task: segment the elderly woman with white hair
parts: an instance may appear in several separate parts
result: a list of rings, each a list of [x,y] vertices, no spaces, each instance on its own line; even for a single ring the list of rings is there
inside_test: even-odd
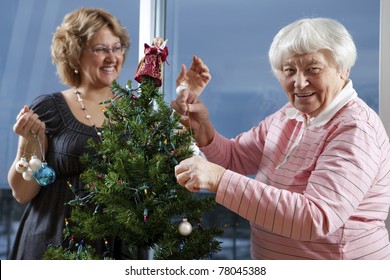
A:
[[[216,131],[210,120],[206,106],[201,101],[198,94],[191,91],[194,85],[180,91],[178,97],[170,104],[182,118],[182,124],[192,128],[196,142],[207,159],[197,156],[182,161],[175,169],[178,182],[191,191],[207,190],[215,193],[217,202],[248,220],[251,225],[251,254],[253,259],[390,259],[390,250],[388,232],[385,225],[390,203],[390,148],[388,136],[379,117],[357,94],[349,77],[350,71],[356,60],[356,48],[351,36],[344,26],[335,20],[324,18],[300,19],[281,29],[274,38],[269,51],[269,58],[272,69],[290,101],[275,113],[267,117],[256,126],[232,139],[227,139]],[[185,81],[187,74],[185,66],[177,78],[178,85]]]

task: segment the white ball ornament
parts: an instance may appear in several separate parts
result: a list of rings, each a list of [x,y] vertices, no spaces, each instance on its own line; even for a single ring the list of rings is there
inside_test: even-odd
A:
[[[17,172],[22,173],[26,171],[27,171],[29,165],[25,157],[23,157],[16,163],[15,168]]]
[[[40,159],[36,158],[38,157],[34,155],[35,156],[32,156],[29,162],[29,167],[33,172],[37,171],[42,167],[42,163]]]
[[[23,171],[22,175],[24,179],[24,180],[29,181],[31,181],[35,179],[34,174],[34,172],[29,168],[24,172]]]
[[[202,155],[202,153],[199,148],[195,142],[193,142],[190,146],[190,147],[192,150],[193,151],[193,155]]]
[[[178,229],[180,234],[184,236],[185,236],[189,235],[192,231],[192,227],[191,223],[189,223],[187,219],[183,219],[183,221],[179,224]]]
[[[187,84],[184,82],[182,82],[178,85],[180,86],[177,86],[176,90],[176,94],[178,95],[180,94],[182,90],[187,89]]]

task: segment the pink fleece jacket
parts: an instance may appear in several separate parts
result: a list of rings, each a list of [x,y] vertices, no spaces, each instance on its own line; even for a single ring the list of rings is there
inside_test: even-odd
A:
[[[201,149],[208,160],[227,168],[216,195],[216,201],[250,221],[251,225],[251,254],[253,259],[390,259],[390,249],[388,233],[384,222],[388,215],[390,200],[390,148],[388,136],[378,115],[358,97],[350,81],[340,94],[319,116],[308,120],[289,103],[275,113],[265,119],[257,126],[233,139],[224,138],[216,132],[211,144]],[[254,179],[246,175],[255,175]]]

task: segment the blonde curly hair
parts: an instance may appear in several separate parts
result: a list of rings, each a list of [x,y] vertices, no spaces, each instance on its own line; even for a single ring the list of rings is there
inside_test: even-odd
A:
[[[126,49],[124,56],[123,62],[125,61],[130,44],[130,38],[127,30],[121,24],[118,19],[105,10],[93,8],[80,8],[66,15],[61,25],[57,27],[52,39],[51,52],[53,62],[57,68],[57,73],[63,83],[69,86],[80,86],[80,76],[74,72],[80,68],[80,58],[83,47],[89,42],[97,32],[106,27],[110,28],[115,35],[119,37],[121,43]]]

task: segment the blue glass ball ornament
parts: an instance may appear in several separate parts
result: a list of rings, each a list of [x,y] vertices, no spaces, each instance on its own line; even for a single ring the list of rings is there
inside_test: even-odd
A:
[[[55,171],[51,167],[46,164],[48,163],[42,163],[42,165],[40,169],[34,173],[34,176],[36,180],[39,185],[45,187],[53,183],[56,179],[56,175]]]

